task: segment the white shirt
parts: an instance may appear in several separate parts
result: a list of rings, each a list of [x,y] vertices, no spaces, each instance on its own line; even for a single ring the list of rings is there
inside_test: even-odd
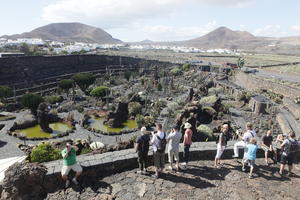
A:
[[[160,144],[160,140],[156,137],[160,137],[158,138],[163,139],[165,135],[165,133],[163,132],[159,132],[161,131],[158,132],[152,137],[151,142],[154,153],[155,152],[157,151],[157,148]]]
[[[179,145],[182,135],[182,133],[178,131],[174,132],[172,132],[168,135],[167,139],[169,140],[168,147],[168,151],[175,150],[173,151],[178,151],[179,147]]]
[[[244,133],[243,137],[243,141],[247,144],[249,143],[251,138],[254,137],[256,137],[256,132],[253,130],[248,130]]]

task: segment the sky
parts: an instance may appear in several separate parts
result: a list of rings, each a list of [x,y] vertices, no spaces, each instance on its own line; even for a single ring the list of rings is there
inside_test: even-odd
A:
[[[296,36],[300,36],[300,0],[10,0],[8,1],[0,0],[0,36],[27,32],[41,26],[56,22],[79,22],[101,28],[108,32],[114,37],[126,42],[140,41],[146,39],[154,41],[168,41],[192,39],[203,35],[221,26],[225,26],[231,29],[247,31],[257,36],[270,36],[275,37]]]

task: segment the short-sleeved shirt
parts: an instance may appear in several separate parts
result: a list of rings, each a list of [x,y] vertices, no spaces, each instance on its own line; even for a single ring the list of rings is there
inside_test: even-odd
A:
[[[179,149],[179,145],[182,135],[182,133],[178,131],[177,131],[170,133],[167,138],[167,140],[169,140],[168,148],[169,152],[171,150],[177,151]]]
[[[271,143],[272,145],[273,138],[274,137],[270,136],[265,135],[264,137],[263,135],[262,141],[263,139],[263,143],[267,146],[270,147]]]
[[[282,146],[284,146],[283,152],[282,154],[286,156],[288,156],[288,154],[289,154],[291,150],[290,149],[291,147],[289,146],[293,144],[292,143],[296,145],[300,146],[300,144],[297,140],[293,139],[285,139],[282,144]]]
[[[65,148],[66,149],[62,150],[61,154],[63,158],[63,165],[66,166],[70,166],[75,164],[76,162],[76,153],[75,149],[72,148],[68,154],[68,155],[65,159],[64,157],[67,153],[67,149]]]
[[[246,144],[248,144],[251,138],[256,137],[256,132],[253,130],[248,130],[244,133],[243,140]]]
[[[139,136],[136,140],[136,142],[138,145],[137,151],[142,152],[148,152],[149,150],[149,146],[150,136],[147,134]]]
[[[186,129],[184,136],[185,138],[185,143],[183,144],[190,145],[192,144],[192,135],[193,133],[191,129]]]
[[[227,136],[227,134],[226,134],[222,132],[221,132],[219,136],[219,139],[218,144],[220,144],[220,138],[221,140],[221,146],[226,146],[227,144],[227,139],[228,141]]]
[[[247,151],[246,158],[249,160],[255,160],[256,158],[256,154],[258,147],[258,145],[251,144],[247,144]]]

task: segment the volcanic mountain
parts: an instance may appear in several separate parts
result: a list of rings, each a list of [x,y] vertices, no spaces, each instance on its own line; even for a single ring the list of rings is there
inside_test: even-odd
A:
[[[9,39],[24,38],[40,38],[44,40],[49,40],[67,42],[79,42],[107,44],[111,44],[122,43],[122,41],[114,38],[108,33],[102,29],[80,23],[54,23],[44,26],[40,27],[29,32],[25,32],[25,33],[8,36],[1,36]]]

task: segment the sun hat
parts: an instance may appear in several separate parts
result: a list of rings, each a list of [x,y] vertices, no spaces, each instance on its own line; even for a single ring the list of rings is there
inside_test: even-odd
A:
[[[187,129],[191,128],[193,126],[189,123],[187,122],[184,124],[184,128]]]

